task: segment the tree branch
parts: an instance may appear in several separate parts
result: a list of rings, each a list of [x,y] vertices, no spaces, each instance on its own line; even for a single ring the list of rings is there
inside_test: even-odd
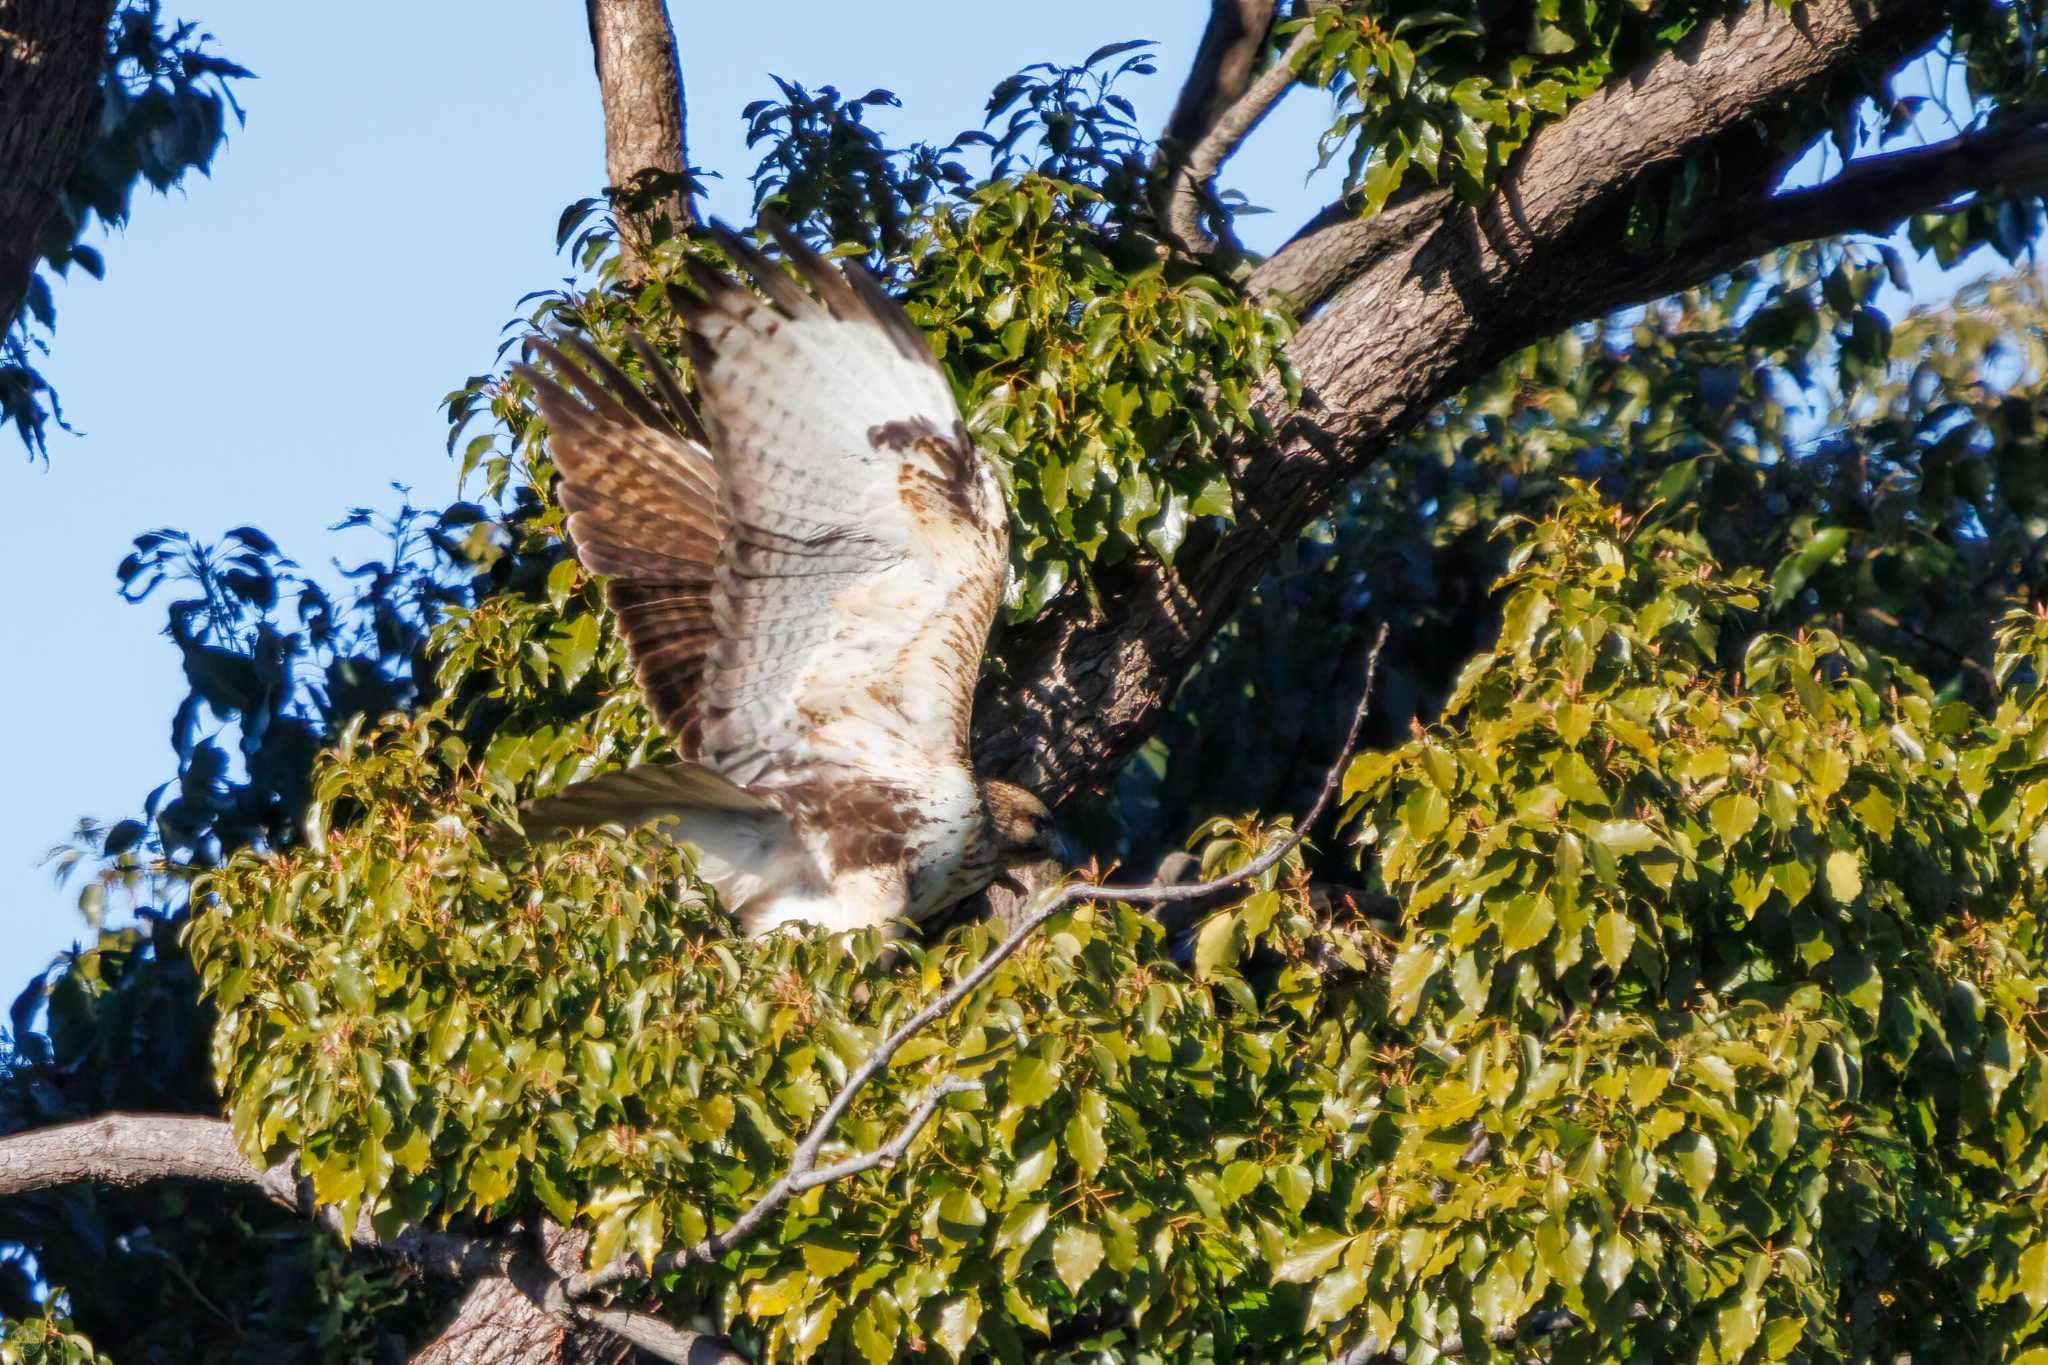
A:
[[[1163,154],[1170,157],[1199,143],[1225,109],[1239,100],[1249,86],[1276,9],[1276,0],[1212,0],[1211,14],[1188,75],[1160,139]]]
[[[1712,277],[1781,246],[1854,233],[1887,233],[1907,217],[1944,208],[1965,195],[1977,200],[1999,199],[2048,189],[2048,115],[2030,111],[2025,116],[2004,121],[1936,143],[1857,159],[1832,179],[1807,189],[1715,203],[1691,224],[1673,266],[1686,276]]]
[[[1701,28],[1677,49],[1590,98],[1530,140],[1492,199],[1475,209],[1435,189],[1407,195],[1368,219],[1333,207],[1250,275],[1250,288],[1291,298],[1305,319],[1289,351],[1306,391],[1297,409],[1272,380],[1256,396],[1264,434],[1231,452],[1236,518],[1193,526],[1171,570],[1142,555],[1097,575],[1093,599],[1074,592],[1004,641],[1010,673],[978,698],[976,767],[1027,785],[1054,804],[1107,781],[1153,729],[1182,679],[1258,578],[1348,483],[1443,403],[1518,349],[1584,319],[1712,277],[1736,250],[1755,256],[1762,236],[1784,237],[1765,219],[1738,249],[1695,240],[1677,257],[1630,252],[1619,228],[1646,175],[1678,166],[1690,155],[1715,155],[1738,176],[1724,185],[1726,200],[1761,205],[1782,169],[1756,152],[1755,120],[1873,63],[1895,64],[1945,30],[1945,8],[1903,0],[1804,0],[1793,17],[1759,2]]]
[[[1218,246],[1201,219],[1211,194],[1211,185],[1222,166],[1295,83],[1299,66],[1316,44],[1314,27],[1299,30],[1286,48],[1245,89],[1242,95],[1220,110],[1170,178],[1167,189],[1167,227],[1170,236],[1183,250],[1199,254]]]
[[[646,245],[694,223],[685,140],[686,106],[677,46],[664,0],[586,0],[587,20],[602,103],[608,180],[621,230],[621,250],[634,270]]]
[[[246,1189],[340,1231],[331,1210],[315,1210],[305,1183],[288,1166],[259,1170],[243,1156],[225,1120],[181,1115],[113,1113],[74,1123],[33,1130],[0,1139],[0,1197],[16,1196],[82,1182],[132,1188],[163,1179],[187,1179]],[[590,1321],[662,1359],[685,1365],[743,1365],[743,1359],[715,1339],[683,1331],[646,1314],[571,1302],[561,1277],[543,1259],[510,1241],[413,1227],[384,1239],[365,1212],[348,1232],[353,1243],[410,1261],[436,1276],[460,1281],[505,1278],[541,1310],[564,1320]]]

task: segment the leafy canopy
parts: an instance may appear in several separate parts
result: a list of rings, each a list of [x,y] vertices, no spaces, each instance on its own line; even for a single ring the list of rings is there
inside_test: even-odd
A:
[[[2036,286],[2013,280],[1893,325],[1882,255],[1825,245],[1525,350],[1418,431],[1273,573],[1088,828],[1101,851],[1148,855],[1184,835],[1208,871],[1238,864],[1271,838],[1368,623],[1398,622],[1387,711],[1434,720],[1348,766],[1343,831],[1181,932],[1112,902],[1068,912],[861,1094],[832,1151],[872,1149],[940,1074],[972,1078],[898,1165],[805,1194],[744,1246],[638,1288],[671,1315],[700,1315],[768,1359],[1331,1359],[1368,1335],[1415,1357],[1456,1335],[1471,1358],[1534,1311],[1569,1311],[1584,1325],[1550,1340],[1555,1360],[1856,1358],[1882,1349],[2039,1363],[2048,1350],[2039,943],[2029,910],[2048,865],[2048,627],[2017,604],[2041,598],[2043,353]],[[987,949],[985,925],[887,951],[871,937],[736,942],[674,848],[608,833],[527,849],[499,837],[518,799],[663,751],[595,590],[564,548],[544,436],[518,383],[486,375],[450,395],[451,443],[481,499],[391,518],[352,598],[322,591],[251,527],[216,545],[156,532],[122,571],[136,598],[162,588],[192,691],[177,716],[178,778],[103,838],[100,888],[163,902],[22,997],[5,1103],[11,1125],[131,1102],[225,1108],[252,1156],[303,1162],[321,1196],[393,1228],[545,1213],[590,1232],[592,1261],[675,1250],[747,1208],[853,1063]],[[821,244],[863,255],[903,292],[1008,480],[1021,621],[1125,556],[1172,557],[1188,518],[1232,514],[1223,456],[1290,333],[1286,315],[1155,251],[1150,158],[1112,81],[1145,71],[1143,51],[1116,45],[1076,68],[1034,67],[997,90],[987,132],[895,150],[868,121],[892,99],[786,86],[747,114],[765,154],[756,190]],[[422,1330],[433,1296],[389,1267],[363,1268],[280,1216],[72,1193],[5,1214],[92,1332],[192,1359],[299,1349],[342,1360]],[[1365,5],[1320,13],[1311,81],[1339,87],[1337,139],[1411,148],[1400,176],[1476,190],[1538,121],[1695,24],[1705,9],[1546,5],[1509,37],[1485,6],[1404,24]],[[628,326],[673,350],[676,266],[716,247],[672,238],[629,280],[587,205],[563,223],[595,286],[540,296],[530,326],[575,328],[621,358]],[[175,1295],[161,1261],[78,1238],[77,1226],[162,1227],[162,1247],[209,1246],[209,1283],[295,1283],[237,1346],[171,1312],[125,1322],[119,1305]],[[1955,47],[1988,97],[2032,79],[2031,8],[1960,7]],[[1921,225],[1927,250],[2023,245],[2025,222],[1992,208]],[[10,1344],[39,1330],[9,1278]]]

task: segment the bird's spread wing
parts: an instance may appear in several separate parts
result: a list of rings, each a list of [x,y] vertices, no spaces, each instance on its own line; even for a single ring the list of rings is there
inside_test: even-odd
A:
[[[870,741],[964,763],[972,690],[1005,571],[1007,520],[995,479],[962,424],[949,387],[924,340],[895,304],[856,266],[841,274],[784,231],[771,226],[802,283],[728,235],[722,244],[756,280],[765,299],[707,270],[692,275],[707,304],[690,319],[689,346],[731,525],[719,565],[714,607],[720,640],[706,679],[703,716],[705,760],[743,784],[793,785],[805,768],[855,762],[841,750]]]
[[[999,597],[1006,558],[1006,513],[993,475],[961,423],[950,389],[921,336],[881,288],[856,268],[841,274],[784,231],[773,228],[796,277],[728,235],[721,244],[758,283],[762,297],[708,270],[692,272],[705,301],[690,316],[688,339],[706,436],[652,351],[640,344],[656,393],[643,393],[593,350],[577,348],[576,363],[545,349],[563,384],[527,368],[549,427],[572,538],[586,567],[610,577],[607,590],[653,708],[688,757],[783,806],[822,815],[827,788],[902,774],[892,799],[915,803],[931,770],[964,775],[970,704],[979,660]]]
[[[717,473],[691,409],[653,349],[636,335],[632,340],[667,409],[642,392],[602,355],[584,343],[566,342],[586,371],[543,342],[537,348],[582,400],[530,366],[514,367],[536,390],[539,408],[551,430],[551,454],[561,474],[559,496],[568,516],[568,533],[583,565],[608,579],[605,589],[650,708],[687,757],[695,754],[701,732],[700,701],[709,656],[716,641],[713,601],[719,552],[728,530]]]

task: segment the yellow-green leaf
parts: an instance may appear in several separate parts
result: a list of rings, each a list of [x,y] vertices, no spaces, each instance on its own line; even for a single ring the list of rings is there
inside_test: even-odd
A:
[[[1101,1265],[1104,1255],[1102,1239],[1093,1227],[1071,1223],[1055,1236],[1051,1249],[1051,1257],[1056,1273],[1071,1293],[1077,1293]]]
[[[1829,893],[1838,903],[1847,904],[1854,901],[1864,888],[1860,861],[1854,853],[1848,850],[1835,850],[1826,859],[1824,871]]]

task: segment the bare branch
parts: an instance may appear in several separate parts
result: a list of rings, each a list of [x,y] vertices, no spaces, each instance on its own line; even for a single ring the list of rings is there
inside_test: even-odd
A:
[[[633,265],[661,222],[673,233],[693,223],[685,136],[686,106],[676,42],[664,0],[586,0],[587,19],[603,109],[608,183],[620,221],[622,250]]]
[[[83,1121],[24,1132],[0,1140],[0,1197],[16,1196],[82,1182],[132,1188],[163,1179],[185,1179],[248,1189],[283,1207],[311,1216],[340,1232],[332,1210],[315,1210],[306,1184],[290,1167],[257,1168],[245,1158],[225,1120],[181,1115],[110,1113]],[[413,1227],[384,1239],[364,1212],[349,1233],[352,1243],[411,1261],[433,1275],[462,1281],[504,1277],[547,1314],[602,1326],[656,1356],[683,1365],[738,1365],[743,1359],[718,1340],[683,1331],[646,1314],[572,1303],[560,1276],[539,1257],[510,1241]]]
[[[1204,883],[1115,887],[1073,882],[1041,894],[1011,932],[955,983],[888,1035],[849,1075],[796,1148],[789,1170],[723,1232],[656,1259],[651,1269],[658,1272],[717,1258],[753,1232],[794,1195],[816,1186],[871,1170],[899,1159],[947,1095],[978,1087],[954,1075],[943,1078],[930,1087],[894,1139],[879,1150],[819,1170],[814,1166],[819,1152],[860,1092],[910,1039],[964,1001],[1058,912],[1085,901],[1118,901],[1146,905],[1198,899],[1254,880],[1278,864],[1304,840],[1341,785],[1342,771],[1369,708],[1386,631],[1383,625],[1367,658],[1365,685],[1342,746],[1313,805],[1286,836],[1231,873]],[[569,1285],[572,1298],[648,1272],[629,1259],[611,1264]]]
[[[1242,97],[1249,86],[1274,16],[1277,0],[1212,0],[1211,14],[1190,69],[1160,139],[1162,154],[1172,160],[1199,142],[1223,111]]]
[[[0,1198],[76,1183],[99,1183],[129,1189],[163,1179],[184,1178],[216,1183],[254,1186],[266,1197],[287,1207],[298,1207],[298,1180],[283,1167],[260,1173],[243,1157],[228,1125],[222,1120],[187,1116],[114,1113],[78,1122],[33,1130],[0,1139]]]
[[[1228,159],[1293,85],[1300,65],[1315,45],[1315,30],[1312,26],[1301,29],[1273,62],[1248,83],[1241,96],[1219,110],[1176,168],[1166,188],[1168,233],[1183,250],[1200,253],[1218,246],[1201,221],[1212,181]]]

